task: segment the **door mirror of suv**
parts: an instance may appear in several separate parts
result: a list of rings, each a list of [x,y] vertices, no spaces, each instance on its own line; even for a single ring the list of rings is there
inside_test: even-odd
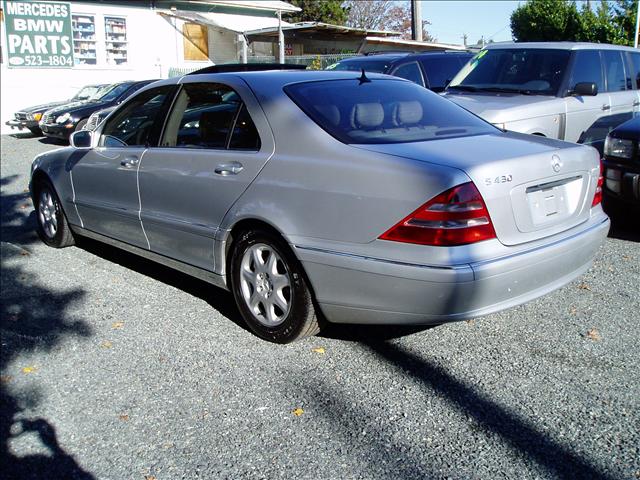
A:
[[[69,140],[72,147],[79,149],[90,149],[92,145],[92,132],[87,130],[79,130],[79,131],[72,133]]]
[[[578,82],[575,86],[571,92],[572,95],[577,96],[596,96],[598,93],[598,89],[596,84],[592,82]]]

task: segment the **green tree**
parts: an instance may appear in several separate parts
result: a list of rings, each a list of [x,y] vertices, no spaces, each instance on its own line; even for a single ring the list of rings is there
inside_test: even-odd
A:
[[[348,10],[342,6],[343,0],[291,0],[288,2],[294,5],[300,7],[302,11],[287,16],[286,21],[294,23],[297,22],[304,22],[308,21],[315,22],[320,22],[341,25],[346,23],[348,16]]]
[[[516,41],[546,41],[577,40],[582,28],[580,16],[575,3],[567,0],[531,0],[515,9],[510,20],[512,35]]]
[[[590,42],[633,45],[635,30],[635,14],[637,7],[637,0],[615,0],[611,3],[607,0],[600,0],[595,12],[590,7],[589,3],[584,4],[579,12],[574,2],[567,0],[529,0],[526,4],[519,6],[511,15],[511,27],[513,38],[517,41],[585,41]]]
[[[635,39],[635,33],[636,19],[638,4],[637,0],[618,0],[612,4],[612,21],[619,35],[619,43],[626,45],[633,46]]]

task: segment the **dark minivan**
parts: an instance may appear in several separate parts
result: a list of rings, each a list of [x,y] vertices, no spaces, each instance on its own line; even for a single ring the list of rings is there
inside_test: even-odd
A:
[[[329,70],[348,70],[359,71],[363,69],[368,72],[383,73],[407,79],[436,92],[441,92],[451,80],[474,54],[464,52],[447,52],[409,53],[389,53],[371,54],[344,59],[328,67]]]

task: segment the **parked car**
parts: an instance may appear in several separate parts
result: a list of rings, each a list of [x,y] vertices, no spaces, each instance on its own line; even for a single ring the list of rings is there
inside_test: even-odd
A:
[[[82,130],[93,112],[117,105],[121,103],[138,90],[157,80],[146,80],[142,81],[131,81],[115,83],[106,88],[99,91],[87,101],[67,104],[49,110],[44,113],[39,124],[41,130],[46,136],[64,140],[68,140],[69,135],[75,131]]]
[[[113,111],[115,110],[116,106],[112,106],[95,112],[90,115],[88,120],[84,127],[85,130],[94,131],[100,123]]]
[[[594,146],[602,153],[605,138],[609,131],[630,118],[640,107],[640,52],[634,48],[602,44],[559,42],[543,43],[498,43],[489,45],[469,61],[450,83],[445,94],[447,98],[503,129],[560,139]]]
[[[636,226],[640,226],[640,115],[615,128],[607,137],[605,143],[603,165],[605,181],[603,191],[605,198],[605,206],[624,216],[635,219]]]
[[[107,85],[101,84],[97,85],[88,85],[79,90],[72,98],[63,101],[53,102],[26,108],[19,111],[14,114],[15,118],[4,123],[13,129],[17,128],[18,130],[27,129],[34,135],[38,136],[43,135],[38,124],[41,119],[44,112],[51,109],[65,104],[86,101],[98,92],[102,88]]]
[[[71,136],[72,147],[43,153],[33,161],[30,186],[37,214],[37,231],[44,242],[56,248],[73,244],[75,236],[87,236],[149,258],[232,291],[243,318],[256,334],[270,341],[284,343],[318,332],[323,322],[417,324],[440,323],[488,314],[532,300],[573,280],[588,268],[608,231],[609,221],[599,204],[600,160],[595,148],[500,130],[435,93],[401,78],[345,71],[279,71],[219,73],[212,67],[177,79],[168,79],[146,87],[118,108],[93,132],[80,130]]]
[[[383,73],[401,77],[437,92],[443,91],[447,84],[474,54],[459,51],[451,52],[446,52],[406,53],[386,53],[372,54],[348,58],[342,60],[328,67],[329,70],[348,71],[359,71],[363,69],[368,72]]]

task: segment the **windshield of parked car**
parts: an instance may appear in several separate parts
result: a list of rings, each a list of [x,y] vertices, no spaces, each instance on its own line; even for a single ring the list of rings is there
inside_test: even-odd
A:
[[[368,82],[362,82],[356,77],[346,80],[333,80],[299,83],[286,86],[285,91],[302,110],[321,127],[340,141],[349,144],[383,144],[413,142],[499,132],[496,128],[460,107],[432,92],[411,82],[388,79],[372,79]]]
[[[81,89],[71,100],[76,101],[81,101],[86,100],[94,96],[101,88],[101,86],[95,85],[90,86],[86,86]]]
[[[346,71],[360,71],[363,69],[368,72],[381,73],[385,73],[391,64],[391,60],[377,59],[365,59],[354,61],[344,60],[328,67],[327,70]]]
[[[132,85],[127,83],[128,84],[118,84],[110,85],[98,91],[95,95],[90,98],[91,101],[102,101],[107,102],[112,101],[116,99]]]
[[[513,93],[543,95],[553,95],[557,93],[569,60],[570,54],[569,50],[537,49],[513,49],[491,49],[483,50],[470,60],[451,81],[448,90],[453,91],[479,91],[501,93]]]

